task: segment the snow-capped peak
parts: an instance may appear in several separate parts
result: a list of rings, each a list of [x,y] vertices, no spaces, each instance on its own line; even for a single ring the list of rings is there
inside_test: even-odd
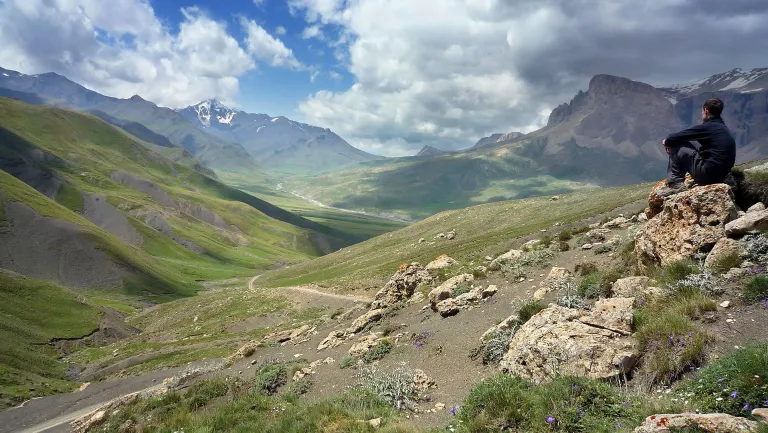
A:
[[[231,126],[233,120],[238,112],[237,110],[230,109],[215,98],[211,98],[200,103],[192,107],[197,114],[198,119],[204,127],[210,127],[212,117],[220,124],[225,124]]]
[[[746,93],[758,91],[768,82],[768,68],[758,68],[746,71],[739,68],[735,68],[727,72],[714,75],[708,78],[694,81],[689,83],[674,85],[662,88],[668,96],[674,99],[678,95],[687,95],[696,94],[704,92],[729,91],[733,92]]]

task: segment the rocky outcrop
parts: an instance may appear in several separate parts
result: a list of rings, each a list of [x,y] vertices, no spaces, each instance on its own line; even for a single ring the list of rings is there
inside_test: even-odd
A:
[[[553,267],[545,279],[540,284],[539,288],[533,295],[534,300],[542,300],[547,294],[557,290],[560,285],[571,277],[571,273],[566,269],[557,267]]]
[[[474,281],[473,275],[469,274],[463,274],[456,276],[449,279],[439,286],[428,293],[428,298],[433,307],[439,302],[453,297],[454,290],[462,284],[468,284]]]
[[[768,210],[760,210],[758,211],[749,212],[737,219],[728,223],[725,227],[726,234],[730,236],[738,236],[747,234],[751,232],[762,232],[768,230]]]
[[[624,217],[620,216],[602,225],[602,229],[606,229],[627,228],[631,224],[630,220]]]
[[[667,198],[660,213],[646,223],[635,237],[635,252],[639,266],[643,269],[659,264],[665,265],[672,262],[689,258],[696,252],[710,250],[726,233],[725,225],[735,219],[737,211],[730,188],[724,184],[716,184],[691,189]]]
[[[372,309],[376,309],[385,308],[408,299],[420,284],[432,282],[432,278],[427,270],[422,267],[419,263],[413,263],[409,265],[401,265],[399,269],[391,278],[383,288],[376,294],[375,299],[371,306]]]
[[[520,320],[517,313],[508,317],[498,324],[488,329],[480,338],[480,342],[484,344],[486,343],[499,333],[505,331],[516,328],[520,325]]]
[[[523,251],[513,249],[509,251],[492,260],[488,268],[488,269],[492,271],[496,271],[500,270],[503,265],[508,264],[513,262],[522,256]]]
[[[497,286],[492,285],[485,289],[481,287],[473,287],[469,292],[461,294],[455,297],[451,297],[443,300],[435,304],[433,308],[436,311],[443,317],[453,316],[463,309],[467,309],[477,304],[484,299],[492,296],[496,294],[498,290]]]
[[[443,254],[427,265],[425,269],[430,270],[437,270],[446,268],[458,264],[455,260],[448,256]]]
[[[385,337],[383,339],[378,333],[374,333],[361,337],[348,351],[349,355],[354,357],[359,358],[363,356],[370,351],[385,341],[390,341],[392,340]]]
[[[343,344],[345,340],[346,334],[342,331],[336,330],[330,332],[328,336],[318,345],[317,350],[320,351],[325,349],[337,347]]]
[[[642,425],[638,427],[633,431],[636,433],[653,433],[668,432],[680,429],[696,429],[703,432],[734,433],[738,433],[751,432],[756,430],[758,423],[747,419],[726,414],[717,413],[709,414],[687,413],[680,414],[658,414],[647,417]]]
[[[637,348],[634,340],[626,335],[631,326],[631,305],[634,300],[620,300],[615,302],[602,304],[594,313],[563,307],[553,304],[535,315],[518,330],[510,344],[510,349],[501,362],[501,369],[524,378],[538,380],[560,375],[572,375],[603,379],[615,377],[629,372],[634,366],[637,360]]]
[[[638,298],[652,296],[660,296],[664,294],[663,290],[657,287],[650,286],[651,280],[647,277],[629,277],[620,279],[615,282],[612,287],[612,297],[619,298],[628,298],[633,297]]]

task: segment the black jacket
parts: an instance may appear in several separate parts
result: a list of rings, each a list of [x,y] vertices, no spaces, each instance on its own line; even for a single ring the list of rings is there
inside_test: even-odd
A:
[[[697,159],[701,169],[710,176],[723,177],[729,173],[735,163],[736,151],[736,145],[733,137],[721,117],[714,116],[706,119],[703,123],[670,135],[666,139],[667,145],[681,144],[693,140],[698,141],[700,145]]]

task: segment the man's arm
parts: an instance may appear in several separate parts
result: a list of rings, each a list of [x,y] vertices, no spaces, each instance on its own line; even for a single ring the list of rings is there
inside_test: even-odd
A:
[[[665,145],[674,144],[678,142],[686,142],[694,140],[697,141],[708,137],[711,133],[706,124],[700,124],[679,132],[671,134],[664,141]]]

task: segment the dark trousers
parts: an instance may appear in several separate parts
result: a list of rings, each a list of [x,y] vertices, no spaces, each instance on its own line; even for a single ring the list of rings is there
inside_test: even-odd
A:
[[[670,150],[667,176],[668,184],[672,185],[680,183],[684,181],[686,173],[690,174],[698,185],[705,185],[722,182],[724,179],[717,179],[707,173],[704,162],[700,156],[697,148],[689,142],[669,145]]]

